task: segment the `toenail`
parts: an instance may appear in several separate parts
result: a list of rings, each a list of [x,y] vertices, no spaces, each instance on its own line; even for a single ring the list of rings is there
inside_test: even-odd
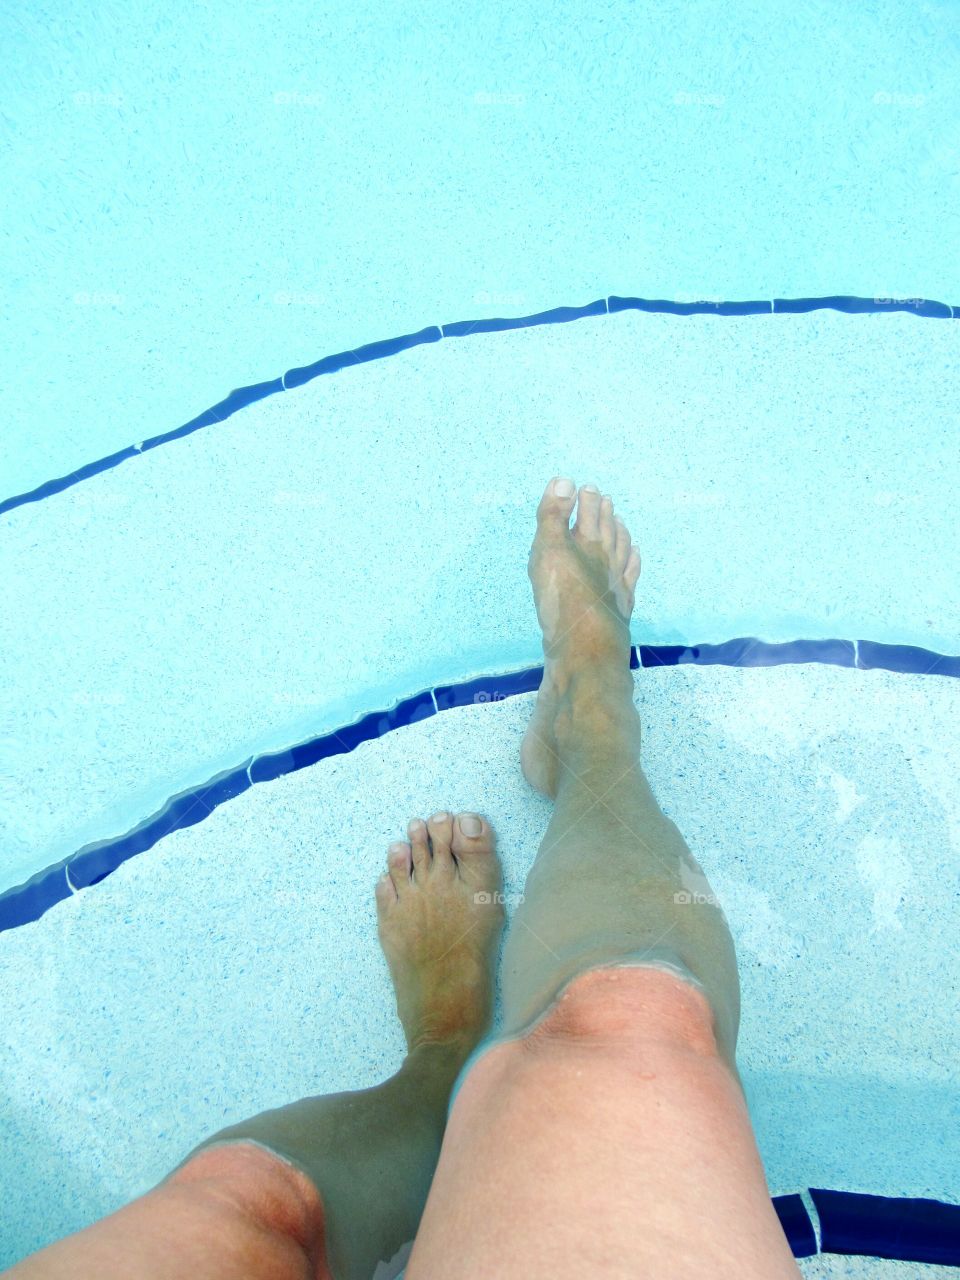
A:
[[[421,834],[423,827],[421,820],[412,820],[409,824],[408,829],[411,834]]]
[[[459,820],[459,825],[463,834],[469,837],[475,837],[480,835],[482,831],[482,823],[480,819],[473,815],[464,815]]]
[[[584,491],[592,493],[599,493],[599,489],[595,486],[591,484],[587,484],[582,487]]]
[[[556,496],[563,498],[568,498],[572,496],[575,490],[575,487],[572,481],[566,478],[558,478],[553,485],[553,491]]]
[[[405,852],[405,845],[401,842],[395,842],[390,845],[389,850],[390,854],[398,855]]]
[[[449,815],[446,811],[441,811],[434,814],[431,820],[436,823],[441,823],[447,820]]]

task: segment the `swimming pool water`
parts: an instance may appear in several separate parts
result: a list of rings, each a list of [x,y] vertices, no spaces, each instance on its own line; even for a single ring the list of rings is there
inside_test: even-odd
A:
[[[372,932],[371,886],[387,843],[410,814],[441,805],[482,808],[500,828],[507,873],[519,886],[545,816],[515,768],[529,698],[502,677],[540,659],[525,567],[533,505],[548,475],[564,472],[612,491],[645,557],[633,640],[680,663],[636,670],[654,788],[718,886],[740,947],[745,993],[745,1074],[774,1195],[813,1187],[958,1201],[953,997],[957,978],[955,666],[936,655],[958,655],[956,485],[957,14],[948,4],[804,5],[788,14],[759,3],[678,5],[542,6],[517,12],[280,8],[10,11],[3,26],[13,72],[2,90],[9,139],[4,384],[8,390],[0,501],[4,557],[1,893],[58,866],[37,899],[43,918],[0,934],[6,1026],[0,1166],[14,1192],[0,1225],[0,1264],[114,1206],[156,1180],[232,1107],[251,1109],[391,1070],[401,1046]],[[764,646],[801,640],[834,665],[716,667],[688,658],[743,636]],[[159,814],[170,833],[94,884],[120,858],[77,851],[118,840]],[[412,698],[349,754],[322,756],[305,745]],[[930,653],[930,665],[892,672],[906,645]],[[473,680],[468,701],[444,709],[441,691]]]

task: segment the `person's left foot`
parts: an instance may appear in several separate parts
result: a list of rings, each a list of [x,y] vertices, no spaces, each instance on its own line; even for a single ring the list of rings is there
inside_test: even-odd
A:
[[[458,1043],[468,1053],[485,1033],[492,1015],[496,948],[504,920],[499,862],[493,848],[493,833],[488,823],[476,815],[440,813],[424,822],[413,818],[408,827],[410,841],[391,844],[388,856],[389,872],[376,883],[379,935],[395,986],[399,1014],[410,1050],[424,1043]]]

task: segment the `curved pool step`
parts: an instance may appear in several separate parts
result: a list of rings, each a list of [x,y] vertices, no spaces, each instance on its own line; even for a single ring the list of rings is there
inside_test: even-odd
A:
[[[245,792],[250,786],[294,772],[445,710],[496,701],[537,690],[544,670],[540,665],[509,673],[482,676],[421,691],[387,709],[374,711],[354,722],[310,738],[281,751],[266,752],[170,798],[163,808],[123,835],[87,845],[68,858],[35,874],[31,879],[0,894],[0,932],[35,921],[58,902],[103,880],[130,858],[148,850],[170,833],[201,822],[223,803]],[[877,669],[921,675],[960,676],[960,656],[940,654],[920,647],[835,639],[769,643],[751,636],[714,644],[687,646],[631,646],[631,668],[686,665],[756,667],[803,663],[822,663],[855,669]]]
[[[427,326],[419,331],[370,343],[321,358],[310,365],[294,368],[276,378],[232,390],[229,395],[185,424],[91,462],[62,477],[52,479],[27,492],[0,501],[0,515],[26,504],[40,501],[154,449],[225,421],[233,414],[259,400],[351,366],[389,357],[417,346],[445,339],[569,322],[585,318],[631,310],[680,316],[700,315],[735,316],[809,313],[818,309],[853,314],[908,312],[917,316],[942,319],[960,319],[960,307],[922,298],[894,297],[863,298],[844,294],[812,298],[727,301],[718,299],[668,300],[612,295],[582,306],[563,306],[522,317],[498,317]]]

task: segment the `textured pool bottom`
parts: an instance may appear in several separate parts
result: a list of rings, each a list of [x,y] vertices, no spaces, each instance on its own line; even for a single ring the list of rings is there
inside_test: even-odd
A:
[[[400,701],[392,709],[373,712],[355,722],[327,732],[284,751],[265,753],[172,798],[163,809],[124,835],[94,844],[0,895],[0,932],[34,921],[72,894],[98,883],[132,857],[151,848],[171,832],[200,823],[225,802],[243,793],[253,784],[268,781],[356,748],[359,744],[452,708],[498,701],[538,689],[544,669],[538,666],[516,672],[475,678],[453,685],[437,686]],[[919,647],[830,639],[771,644],[747,636],[715,645],[679,646],[632,646],[630,668],[686,665],[760,667],[797,663],[823,663],[866,670],[882,669],[910,674],[960,676],[960,656],[943,655]]]
[[[0,996],[12,1034],[1,1045],[0,1169],[8,1193],[0,1263],[84,1225],[155,1184],[205,1136],[296,1097],[371,1086],[395,1072],[404,1050],[386,968],[376,944],[373,890],[388,845],[411,816],[441,808],[480,809],[496,828],[508,900],[521,891],[551,809],[520,776],[516,757],[535,697],[532,692],[432,718],[246,792],[202,823],[174,833],[143,858],[133,858],[95,889],[72,896],[32,925],[0,935]],[[663,809],[680,827],[723,903],[737,941],[744,995],[741,1066],[772,1195],[811,1187],[878,1195],[877,1242],[890,1234],[897,1196],[955,1201],[960,1158],[942,1139],[960,1114],[960,1096],[946,1068],[960,1053],[960,1034],[944,1001],[956,977],[955,855],[949,832],[960,832],[954,735],[960,684],[821,664],[755,670],[682,665],[647,669],[634,694],[646,734],[646,771]],[[917,999],[916,992],[940,990],[944,1000]],[[860,1248],[872,1247],[866,1223]]]
[[[257,401],[348,367],[395,355],[420,345],[487,332],[498,332],[562,323],[630,310],[681,316],[703,315],[734,316],[801,314],[824,309],[853,314],[909,312],[925,318],[960,319],[960,307],[922,298],[890,297],[865,298],[841,295],[794,299],[779,298],[742,301],[719,301],[702,299],[686,302],[612,295],[582,306],[562,306],[523,317],[480,319],[428,326],[421,330],[361,346],[325,357],[307,366],[291,369],[280,377],[234,390],[229,396],[180,427],[138,443],[87,464],[68,475],[47,482],[30,491],[0,501],[0,514],[28,503],[39,501],[151,450],[217,424]]]

